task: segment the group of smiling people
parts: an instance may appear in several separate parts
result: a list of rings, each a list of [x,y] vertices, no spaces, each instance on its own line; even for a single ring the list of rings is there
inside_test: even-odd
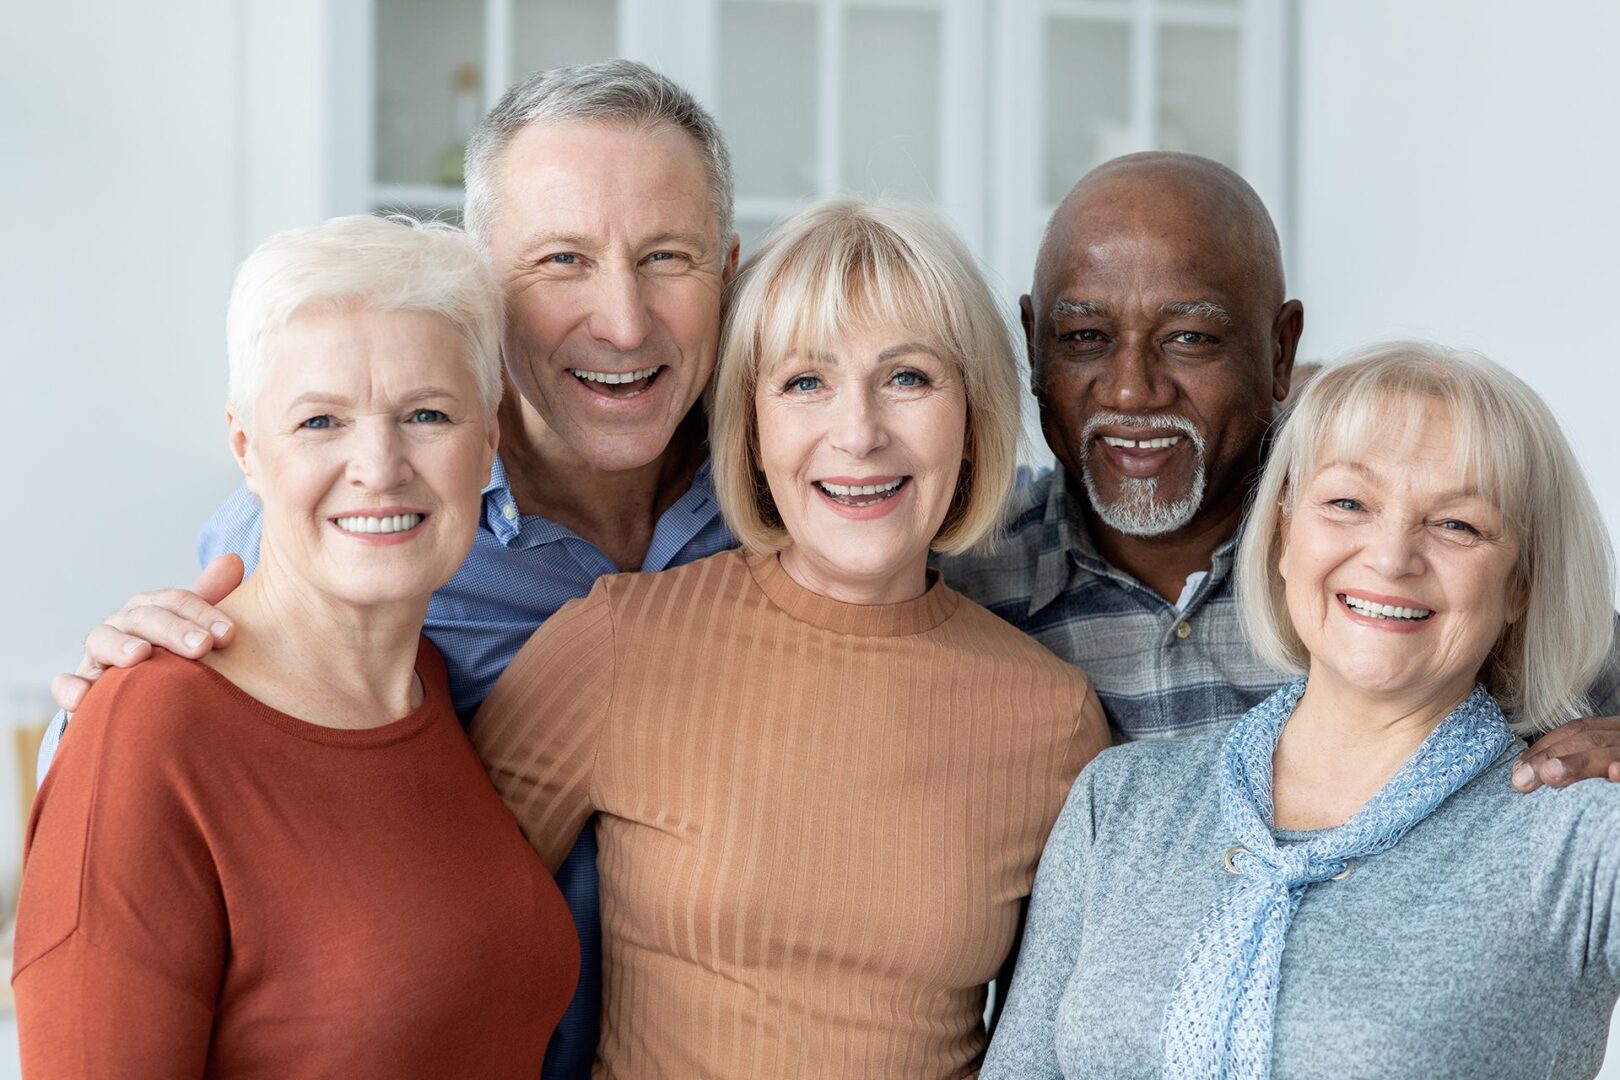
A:
[[[725,279],[716,364],[700,409],[715,496],[736,547],[654,573],[609,574],[538,626],[462,729],[447,662],[421,631],[433,594],[460,570],[477,533],[513,519],[486,499],[511,439],[501,395],[578,394],[611,425],[658,402],[663,369],[636,356],[550,371],[515,345],[507,319],[528,275],[451,227],[355,216],[271,237],[241,266],[228,315],[230,442],[260,516],[256,568],[224,601],[232,640],[194,659],[168,651],[105,673],[77,709],[31,818],[13,978],[27,1076],[536,1077],[580,969],[574,926],[553,877],[594,819],[601,902],[600,1077],[1569,1077],[1595,1074],[1620,984],[1620,788],[1599,780],[1521,795],[1508,778],[1529,736],[1586,713],[1612,662],[1612,556],[1598,509],[1557,421],[1524,381],[1485,359],[1425,343],[1375,345],[1330,366],[1290,396],[1287,370],[1254,371],[1263,396],[1285,398],[1234,552],[1238,616],[1282,688],[1192,738],[1120,743],[1087,673],[951,586],[994,574],[1016,487],[1024,381],[1002,311],[962,241],[922,209],[842,198],[795,215]],[[1122,519],[1160,512],[1155,483],[1174,454],[1205,453],[1203,425],[1147,398],[1101,303],[1077,294],[1030,318],[1037,386],[1090,378],[1101,406],[1083,419],[1041,405],[1058,456],[1083,431],[1074,481]],[[1183,296],[1159,362],[1218,372],[1223,296]],[[612,260],[564,250],[533,261],[553,290],[607,286]],[[654,243],[625,280],[651,290],[701,261],[674,239]],[[993,1032],[986,1025],[987,985],[1012,973]],[[685,131],[613,119],[635,138],[687,139]]]

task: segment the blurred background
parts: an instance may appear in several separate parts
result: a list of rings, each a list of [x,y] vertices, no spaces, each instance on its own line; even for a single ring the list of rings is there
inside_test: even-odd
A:
[[[0,883],[0,904],[14,899],[31,763],[27,729],[47,719],[49,676],[76,663],[83,634],[135,590],[191,581],[196,528],[237,482],[225,443],[223,310],[236,262],[270,232],[348,212],[401,209],[458,219],[461,147],[477,119],[511,81],[539,68],[624,55],[644,60],[686,85],[717,114],[735,154],[744,256],[772,224],[819,196],[851,191],[923,200],[943,211],[979,255],[1010,309],[1027,286],[1042,226],[1059,198],[1087,168],[1117,154],[1157,146],[1205,153],[1242,171],[1270,206],[1284,238],[1290,288],[1308,313],[1301,359],[1326,359],[1369,339],[1414,335],[1479,349],[1527,377],[1563,419],[1614,530],[1620,536],[1620,477],[1609,442],[1620,406],[1620,349],[1608,324],[1620,292],[1620,139],[1620,5],[1602,0],[979,0],[166,0],[161,4],[7,1],[0,25],[0,204],[9,210],[0,251],[1,356],[21,411],[0,428],[7,527],[0,531]],[[1620,1046],[1613,1045],[1604,1077],[1620,1077]],[[0,1076],[15,1065],[14,1050],[0,1044]]]

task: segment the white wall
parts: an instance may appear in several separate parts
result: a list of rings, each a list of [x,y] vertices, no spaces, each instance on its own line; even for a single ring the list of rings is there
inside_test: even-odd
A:
[[[1415,335],[1483,351],[1531,381],[1567,426],[1615,536],[1620,538],[1620,477],[1613,440],[1620,408],[1620,335],[1611,331],[1620,295],[1620,70],[1612,52],[1620,42],[1620,5],[1602,0],[1551,0],[1533,5],[1492,0],[1359,0],[1355,3],[1303,0],[1301,17],[1298,164],[1292,291],[1307,305],[1303,353],[1318,358],[1376,338]]]
[[[1620,4],[1556,0],[1531,5],[1479,0],[1359,0],[1356,4],[1303,0],[1300,24],[1300,96],[1292,293],[1306,302],[1305,356],[1322,357],[1375,338],[1415,335],[1483,351],[1523,376],[1544,395],[1567,428],[1615,537],[1620,537],[1620,476],[1613,439],[1620,410],[1620,335],[1610,329],[1620,305],[1620,70],[1611,54],[1620,40]],[[1614,1025],[1602,1078],[1620,1079],[1620,1027]]]
[[[6,167],[0,170],[0,205],[6,208],[4,255],[0,257],[0,302],[5,308],[3,351],[9,415],[0,432],[7,527],[0,531],[0,721],[44,717],[48,677],[76,662],[81,636],[137,585],[188,581],[193,577],[195,528],[234,482],[224,440],[222,312],[239,247],[235,7],[212,0],[170,0],[163,4],[12,4],[0,36],[0,100],[6,101]],[[18,830],[8,736],[0,750],[0,892],[14,879]]]

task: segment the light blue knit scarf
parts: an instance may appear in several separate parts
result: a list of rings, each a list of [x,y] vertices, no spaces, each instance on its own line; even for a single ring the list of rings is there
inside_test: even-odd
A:
[[[1274,1016],[1282,957],[1289,925],[1307,889],[1353,870],[1353,862],[1388,850],[1454,792],[1487,768],[1514,740],[1494,699],[1480,686],[1446,717],[1395,775],[1351,820],[1302,842],[1278,844],[1273,837],[1272,762],[1278,739],[1306,686],[1302,678],[1283,687],[1238,720],[1224,745],[1219,781],[1224,831],[1230,845],[1225,861],[1236,876],[1202,921],[1184,960],[1163,1021],[1165,1080],[1248,1080],[1270,1076]],[[1354,887],[1353,881],[1341,878],[1333,887]]]

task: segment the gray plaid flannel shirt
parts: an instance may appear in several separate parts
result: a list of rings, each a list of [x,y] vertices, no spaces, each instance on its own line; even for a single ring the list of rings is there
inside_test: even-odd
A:
[[[989,553],[940,558],[935,561],[949,584],[1085,671],[1099,696],[1118,740],[1177,737],[1231,722],[1283,684],[1285,676],[1261,660],[1251,648],[1238,620],[1232,576],[1237,537],[1216,548],[1211,568],[1181,610],[1139,581],[1101,560],[1077,509],[1084,495],[1070,490],[1056,469],[1021,490],[1015,498],[1004,541]],[[1620,708],[1620,638],[1618,634],[1608,662],[1589,694],[1596,715],[1615,715]]]

